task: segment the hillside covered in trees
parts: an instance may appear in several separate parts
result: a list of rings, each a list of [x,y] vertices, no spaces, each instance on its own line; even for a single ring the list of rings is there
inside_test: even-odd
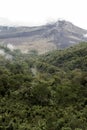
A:
[[[87,130],[87,43],[81,43],[77,45],[63,50],[58,50],[38,56],[34,51],[31,53],[23,54],[18,50],[12,50],[12,51],[7,48],[3,46],[0,47],[0,130]]]

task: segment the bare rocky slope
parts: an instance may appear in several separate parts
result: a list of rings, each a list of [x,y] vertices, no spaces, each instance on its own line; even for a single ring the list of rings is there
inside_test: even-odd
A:
[[[87,41],[87,30],[82,29],[78,27],[67,21],[63,20],[59,20],[59,21],[50,24],[42,25],[44,26],[28,27],[16,27],[4,26],[0,26],[0,44],[8,46],[9,45],[16,49],[20,49],[22,52],[26,52],[34,50],[38,51],[39,54],[44,53],[48,51],[54,50],[57,49],[62,49],[71,46],[80,42]]]

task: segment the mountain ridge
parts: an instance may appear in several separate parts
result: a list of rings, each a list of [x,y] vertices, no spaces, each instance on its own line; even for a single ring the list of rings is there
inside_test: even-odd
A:
[[[21,51],[26,53],[27,52],[32,50],[36,50],[39,54],[47,52],[52,50],[61,49],[68,47],[80,42],[86,42],[87,40],[87,35],[86,37],[87,31],[87,30],[81,28],[74,25],[70,22],[64,20],[60,20],[58,21],[53,23],[49,23],[45,25],[39,26],[29,27],[23,26],[16,27],[4,26],[0,26],[0,41],[1,45],[6,45],[10,43],[10,44],[14,46],[15,49],[20,49]]]

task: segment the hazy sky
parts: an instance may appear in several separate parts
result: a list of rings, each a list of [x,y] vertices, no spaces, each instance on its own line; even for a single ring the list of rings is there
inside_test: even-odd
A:
[[[45,23],[55,21],[59,19],[60,18],[62,18],[66,20],[70,21],[76,25],[77,25],[83,28],[87,29],[87,0],[0,0],[0,24],[7,24],[12,22],[14,24],[18,24],[29,25],[29,26],[45,24]]]

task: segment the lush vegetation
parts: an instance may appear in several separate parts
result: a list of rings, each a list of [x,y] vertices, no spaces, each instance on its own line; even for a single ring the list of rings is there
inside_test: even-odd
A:
[[[0,130],[87,130],[87,43],[81,43],[76,46],[68,48],[68,49],[56,51],[39,56],[38,55],[34,55],[34,53],[28,54],[23,54],[18,50],[11,51],[7,48],[2,46],[0,47],[4,52],[5,53],[0,55]]]

